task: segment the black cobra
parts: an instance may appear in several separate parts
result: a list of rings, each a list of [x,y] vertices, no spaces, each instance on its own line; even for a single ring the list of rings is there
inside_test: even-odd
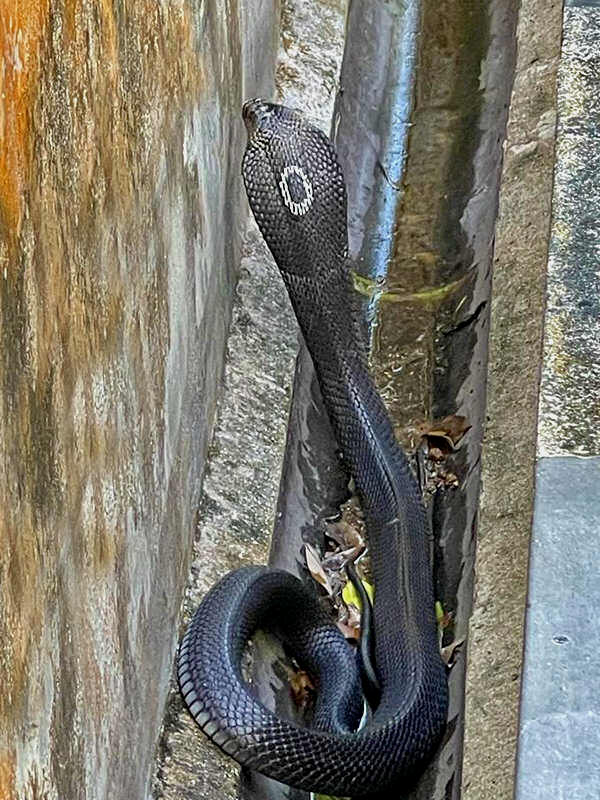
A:
[[[430,536],[421,496],[404,453],[396,442],[387,413],[371,378],[352,323],[350,271],[347,262],[346,188],[334,149],[326,136],[296,111],[254,99],[244,105],[243,115],[249,133],[242,173],[253,214],[281,272],[316,369],[323,396],[343,457],[355,480],[366,518],[376,593],[374,605],[375,660],[382,696],[369,724],[357,732],[363,708],[360,672],[355,654],[304,585],[293,575],[264,567],[243,568],[229,574],[209,592],[198,609],[182,643],[178,659],[178,677],[185,702],[203,731],[238,762],[294,787],[330,794],[360,796],[413,778],[440,740],[447,714],[447,683],[437,640],[429,549]],[[317,698],[310,728],[279,717],[262,705],[242,678],[240,662],[246,644],[256,628],[266,628],[281,637],[316,682]]]

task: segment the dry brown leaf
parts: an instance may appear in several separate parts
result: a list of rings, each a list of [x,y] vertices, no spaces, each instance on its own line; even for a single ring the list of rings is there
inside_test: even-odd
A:
[[[436,447],[429,447],[427,455],[433,461],[439,462],[444,460],[445,456],[444,452],[440,448]]]
[[[363,538],[355,526],[344,520],[328,525],[327,535],[344,549],[351,548],[355,548],[364,546]]]
[[[455,652],[465,641],[464,637],[456,640],[445,647],[441,648],[441,651],[440,651],[442,659],[447,666],[452,666],[452,663]]]
[[[455,450],[458,444],[465,434],[472,426],[468,423],[467,418],[461,415],[449,415],[442,419],[429,423],[424,423],[419,426],[419,431],[423,437],[427,438],[431,445],[438,447],[441,450],[451,451]]]
[[[343,572],[348,561],[353,561],[364,551],[362,549],[351,548],[353,549],[338,551],[325,555],[322,560],[322,566],[327,570],[331,572]]]
[[[343,615],[337,622],[338,627],[342,632],[346,638],[359,640],[361,633],[361,615],[359,609],[351,605],[345,606]]]
[[[360,625],[356,627],[346,622],[340,620],[336,623],[338,628],[342,633],[346,639],[351,639],[360,640]]]
[[[441,618],[442,619],[438,618],[438,624],[441,629],[444,630],[454,623],[454,613],[450,611],[451,612],[443,612]]]
[[[441,471],[439,474],[440,481],[444,486],[452,488],[457,488],[459,485],[459,480],[455,473],[451,472]]]
[[[305,555],[307,567],[312,576],[318,583],[324,587],[330,597],[333,592],[329,578],[326,573],[321,562],[320,556],[316,550],[312,545],[305,543]]]
[[[314,685],[308,673],[303,670],[297,670],[290,679],[290,686],[294,702],[298,708],[305,708],[308,704],[315,689]]]

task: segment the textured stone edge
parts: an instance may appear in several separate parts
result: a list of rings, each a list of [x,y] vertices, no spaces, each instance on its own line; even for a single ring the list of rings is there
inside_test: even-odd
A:
[[[537,403],[542,345],[544,298],[551,211],[556,119],[556,85],[562,26],[562,2],[540,0],[523,0],[519,14],[517,63],[508,124],[495,249],[488,378],[487,421],[482,458],[482,487],[476,568],[474,609],[469,628],[464,754],[462,791],[464,800],[509,800],[513,795],[529,545],[532,514],[537,421]]]
[[[598,76],[600,69],[600,7],[585,4],[578,7],[573,4],[565,8],[562,51],[558,79],[558,125],[553,197],[552,226],[549,251],[547,293],[537,452],[539,457],[563,455],[595,456],[600,454],[600,336],[598,325],[600,314],[600,275],[598,271],[600,240],[597,222],[600,211],[600,151],[598,147],[600,119],[600,100],[598,96]]]
[[[600,60],[600,4],[581,0],[565,6],[561,58],[558,76],[558,123],[541,384],[540,392],[535,497],[532,532],[515,793],[516,800],[542,800],[551,791],[554,796],[586,800],[598,798],[600,763],[598,758],[600,709],[596,680],[600,670],[597,562],[597,530],[600,523],[600,299],[597,220],[600,198],[598,135],[600,108],[597,85]]]

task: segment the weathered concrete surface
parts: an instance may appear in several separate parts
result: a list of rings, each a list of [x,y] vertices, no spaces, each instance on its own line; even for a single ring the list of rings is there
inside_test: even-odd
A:
[[[0,798],[141,798],[146,790],[177,636],[176,619],[186,575],[205,452],[213,419],[245,205],[240,205],[239,161],[243,145],[243,127],[233,123],[244,95],[268,91],[274,52],[276,3],[157,2],[0,1],[0,403],[0,640]]]
[[[487,422],[483,451],[482,494],[476,566],[476,600],[469,630],[463,794],[464,800],[510,800],[513,789],[529,541],[531,526],[538,393],[542,338],[544,294],[551,206],[556,110],[556,76],[560,51],[562,3],[545,0],[522,0],[518,32],[518,61],[510,109],[495,248],[489,368]]]
[[[596,1],[571,0],[564,11],[564,31],[559,75],[558,108],[559,125],[557,139],[553,202],[553,219],[549,253],[542,378],[540,389],[538,457],[562,455],[600,456],[600,302],[599,234],[597,222],[600,210],[600,152],[598,145],[600,118],[600,102],[598,94],[598,77],[600,73],[600,4]]]
[[[515,800],[542,800],[547,797],[596,800],[600,783],[600,697],[596,688],[600,667],[600,634],[597,531],[600,526],[600,311],[599,233],[596,222],[600,214],[600,152],[597,145],[600,126],[600,97],[597,90],[600,67],[600,3],[596,0],[568,0],[564,8],[561,57],[558,75],[558,123],[545,310],[538,427],[535,498],[532,529],[520,711]]]
[[[236,291],[222,395],[198,516],[193,558],[182,616],[182,632],[206,591],[224,574],[241,565],[266,563],[273,529],[287,427],[294,366],[298,345],[297,326],[280,275],[253,221],[250,221],[244,242],[241,275]],[[329,126],[342,51],[345,2],[289,0],[282,3],[281,16],[273,17],[276,27],[281,19],[281,36],[275,76],[277,101],[304,108],[326,131]],[[167,800],[235,800],[239,797],[266,800],[269,780],[247,774],[240,785],[240,767],[206,739],[183,705],[174,675],[156,762],[152,797]],[[243,129],[239,108],[230,124]],[[266,97],[273,97],[273,90],[265,90]]]
[[[203,485],[190,573],[183,611],[182,625],[187,625],[204,594],[225,573],[241,565],[266,563],[279,482],[281,457],[285,441],[292,372],[297,346],[296,326],[277,268],[272,262],[256,228],[252,225],[246,236],[240,281],[236,290],[222,398]],[[171,799],[234,800],[238,795],[239,767],[204,736],[183,703],[176,680],[173,674],[169,702],[157,758],[153,797]]]

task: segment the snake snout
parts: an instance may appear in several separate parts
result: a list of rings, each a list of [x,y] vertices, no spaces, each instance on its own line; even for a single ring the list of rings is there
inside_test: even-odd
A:
[[[249,134],[254,132],[272,115],[275,108],[274,104],[270,103],[259,98],[255,98],[247,101],[243,104],[242,113],[243,119],[246,125]]]

